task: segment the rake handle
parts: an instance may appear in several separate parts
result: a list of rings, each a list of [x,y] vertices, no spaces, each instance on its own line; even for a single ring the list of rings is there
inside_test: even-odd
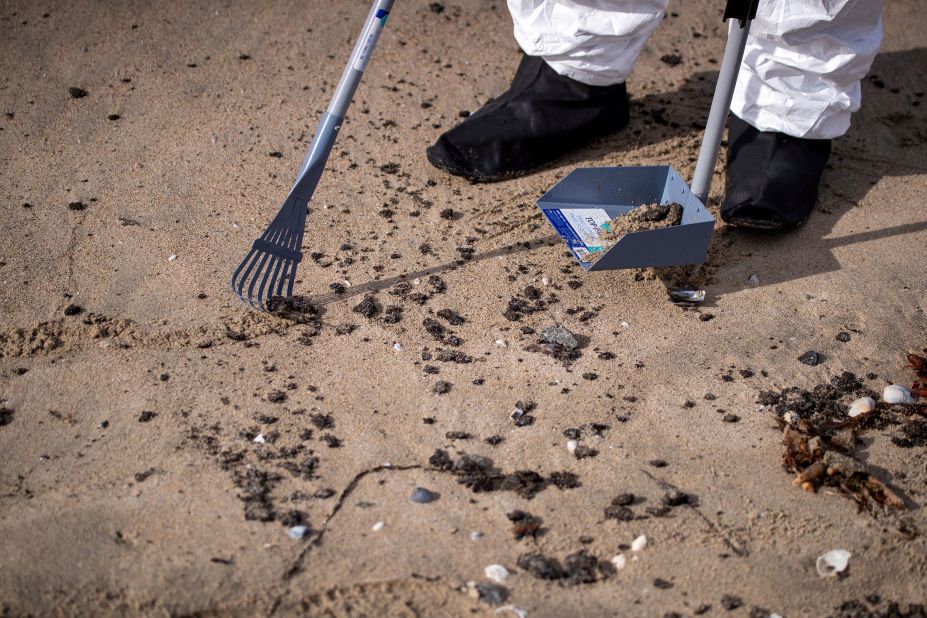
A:
[[[310,199],[316,187],[352,99],[374,50],[395,0],[375,0],[369,12],[328,107],[320,122],[289,195],[295,196],[306,200]]]

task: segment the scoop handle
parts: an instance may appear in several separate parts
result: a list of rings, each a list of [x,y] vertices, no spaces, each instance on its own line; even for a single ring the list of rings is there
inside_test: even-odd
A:
[[[719,148],[729,111],[738,74],[743,57],[751,22],[751,19],[732,19],[730,23],[728,37],[712,102],[691,186],[692,193],[705,205],[708,195]]]

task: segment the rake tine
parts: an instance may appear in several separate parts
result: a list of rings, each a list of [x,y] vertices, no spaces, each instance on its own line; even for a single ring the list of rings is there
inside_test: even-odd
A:
[[[244,302],[248,302],[244,295],[244,287],[259,256],[257,248],[252,247],[246,258],[242,262],[236,271],[232,281],[232,287],[237,296]],[[245,273],[241,274],[243,269]]]
[[[258,291],[258,301],[263,307],[265,296],[264,291],[269,281],[272,289],[278,272],[282,263],[283,259],[276,255],[274,255],[264,271]],[[272,294],[268,294],[265,298],[269,299]]]

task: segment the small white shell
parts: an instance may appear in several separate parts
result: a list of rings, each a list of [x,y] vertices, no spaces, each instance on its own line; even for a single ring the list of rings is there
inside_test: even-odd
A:
[[[372,530],[376,532],[381,530],[385,527],[386,523],[382,521],[378,521],[372,526]]]
[[[542,284],[546,286],[549,285],[550,285],[551,281],[550,277],[549,277],[545,275],[545,276],[542,277]]]
[[[173,254],[168,257],[168,261],[172,262],[175,261],[176,261],[177,257],[178,256]]]
[[[748,277],[747,282],[751,287],[758,287],[760,284],[760,280],[757,274],[752,274]]]
[[[830,551],[818,557],[816,563],[816,569],[820,577],[833,577],[838,575],[846,569],[851,555],[850,551],[837,549]]]
[[[631,326],[629,322],[623,320],[620,322],[620,326],[625,329],[627,329]]]
[[[847,414],[851,417],[856,417],[870,412],[875,409],[876,402],[871,397],[863,397],[854,401],[849,407]]]
[[[614,556],[611,560],[611,562],[615,569],[620,571],[626,567],[627,561],[626,557],[622,553]]]
[[[911,404],[915,402],[910,390],[903,386],[891,384],[885,387],[882,394],[882,400],[887,403],[892,404]]]
[[[253,442],[259,444],[263,444],[266,442],[265,438],[263,434],[258,434],[253,440]]]
[[[576,449],[578,446],[578,442],[575,440],[569,440],[566,444],[568,451],[572,454],[574,454]]]
[[[393,345],[393,349],[397,351],[402,351],[402,346],[399,342],[395,342]]]
[[[504,566],[497,564],[492,564],[485,567],[484,572],[485,576],[492,581],[499,584],[504,584],[510,575],[510,572]]]
[[[296,540],[302,539],[305,535],[308,529],[308,527],[304,525],[296,525],[298,526],[293,526],[288,529],[288,534],[289,538]]]
[[[469,537],[471,541],[478,541],[483,537],[483,533],[479,531],[471,531]]]
[[[646,535],[640,535],[632,542],[631,546],[631,550],[635,552],[641,551],[647,546],[648,542]]]
[[[412,284],[417,286],[421,284],[421,280],[420,278],[416,278],[411,282],[414,283]]]
[[[788,411],[783,415],[783,419],[790,425],[797,423],[800,418],[797,413],[792,411]]]
[[[507,348],[507,342],[503,339],[498,339],[494,342],[496,346],[502,348]]]

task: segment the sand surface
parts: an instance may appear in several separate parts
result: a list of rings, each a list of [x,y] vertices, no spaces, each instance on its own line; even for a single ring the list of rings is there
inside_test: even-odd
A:
[[[851,600],[875,612],[927,601],[926,446],[899,447],[896,424],[865,430],[855,454],[904,500],[904,511],[865,513],[836,491],[803,492],[782,467],[782,434],[771,407],[757,407],[761,391],[812,387],[850,370],[878,393],[887,382],[912,383],[903,357],[927,346],[927,102],[927,43],[920,1],[886,3],[884,48],[863,88],[864,107],[834,151],[816,212],[802,229],[781,237],[739,232],[718,224],[707,266],[659,273],[626,270],[584,276],[533,204],[537,196],[578,165],[673,164],[685,178],[692,173],[725,34],[714,2],[679,2],[644,51],[632,82],[632,125],[538,174],[496,185],[473,185],[430,168],[422,152],[443,130],[505,88],[519,58],[504,3],[466,0],[432,11],[424,0],[397,3],[311,205],[297,288],[319,311],[299,324],[246,310],[228,290],[229,275],[281,204],[367,10],[365,2],[81,2],[0,2],[0,207],[0,409],[0,615],[131,615],[490,616],[495,608],[467,593],[467,581],[485,584],[484,567],[495,562],[510,569],[507,602],[535,617],[692,615],[707,604],[707,616],[826,616]],[[536,333],[558,323],[577,335],[578,355],[547,355]],[[590,582],[540,580],[529,572],[533,553],[556,559]],[[676,279],[696,281],[709,293],[701,307],[689,310],[667,301]],[[833,548],[853,553],[843,577],[819,578],[814,560]],[[628,562],[617,574],[595,570],[618,553]],[[408,500],[416,486],[439,494],[427,505]],[[715,210],[725,181],[720,161],[710,200]],[[692,500],[663,510],[664,495],[679,490]],[[796,361],[810,349],[822,354],[816,367]],[[299,521],[310,529],[302,541],[286,534]],[[650,542],[638,553],[628,547],[641,534]],[[353,311],[369,296],[373,316]]]

